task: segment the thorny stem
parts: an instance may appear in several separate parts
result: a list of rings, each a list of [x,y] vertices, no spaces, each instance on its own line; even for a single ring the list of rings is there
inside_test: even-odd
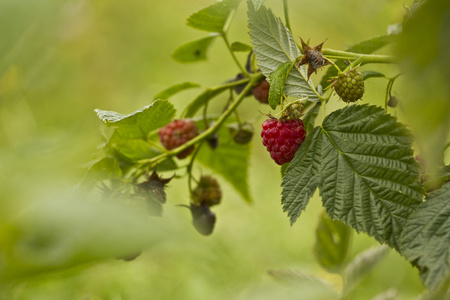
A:
[[[240,104],[245,97],[245,96],[253,87],[257,85],[259,81],[265,77],[260,73],[250,76],[250,81],[238,97],[218,119],[214,125],[210,127],[200,134],[193,139],[178,147],[169,151],[163,153],[150,159],[144,159],[137,162],[143,164],[148,164],[151,166],[155,165],[161,162],[170,157],[174,156],[193,145],[194,145],[204,140],[219,129],[227,119],[236,109]]]

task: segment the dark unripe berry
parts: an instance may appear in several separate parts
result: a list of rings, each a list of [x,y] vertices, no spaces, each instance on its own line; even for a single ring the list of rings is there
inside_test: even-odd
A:
[[[269,91],[270,87],[269,83],[265,80],[265,79],[261,81],[261,83],[252,89],[252,93],[257,100],[262,103],[267,104],[268,104]]]
[[[238,85],[234,86],[234,91],[239,95],[244,89],[247,85],[249,83],[245,83]],[[244,74],[240,73],[236,75],[236,76],[232,81],[236,82],[246,78]],[[251,95],[251,94],[250,90],[245,96],[246,97]]]
[[[290,162],[293,158],[298,148],[304,140],[307,132],[305,131],[303,121],[299,119],[293,120],[285,120],[270,118],[265,121],[262,125],[261,137],[263,138],[263,144],[269,152],[272,159],[279,165]]]
[[[342,73],[338,75],[338,78],[334,80],[334,87],[335,91],[342,100],[347,103],[351,102],[355,102],[360,99],[361,99],[364,93],[364,79],[362,74],[355,69],[352,69],[346,73]]]
[[[194,121],[189,119],[183,120],[175,120],[159,130],[158,134],[161,142],[167,150],[171,150],[176,148],[184,144],[198,135],[198,129]],[[177,157],[181,159],[186,157],[192,153],[196,146],[192,146],[177,154]]]
[[[207,205],[204,204],[199,206],[195,205],[189,206],[193,219],[193,224],[196,229],[200,234],[205,235],[210,235],[213,231],[216,220],[215,214],[211,211]]]
[[[246,144],[250,142],[253,136],[254,132],[253,125],[249,123],[245,123],[241,125],[243,126],[230,127],[230,132],[233,136],[233,140],[238,144]]]
[[[204,205],[211,206],[219,204],[221,201],[222,196],[222,192],[219,184],[216,179],[210,176],[205,175],[201,177],[196,188],[194,189],[192,194],[193,198],[193,203],[196,205]]]
[[[206,140],[211,149],[216,149],[219,145],[219,137],[217,133],[215,133],[206,139]]]
[[[387,105],[388,103],[388,106],[393,108],[397,107],[399,101],[397,97],[395,96],[391,96],[389,99]]]

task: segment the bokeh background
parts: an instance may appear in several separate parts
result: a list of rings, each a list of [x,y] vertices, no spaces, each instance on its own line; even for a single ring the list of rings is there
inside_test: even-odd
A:
[[[215,209],[218,219],[214,233],[209,237],[200,236],[191,225],[190,213],[175,205],[189,203],[185,180],[171,181],[163,218],[155,221],[120,207],[109,207],[74,192],[103,140],[103,126],[94,113],[96,108],[127,114],[149,104],[156,93],[173,84],[191,80],[206,87],[216,85],[235,76],[238,71],[221,40],[217,39],[210,50],[207,61],[194,64],[181,64],[171,60],[171,54],[179,45],[206,34],[185,26],[187,16],[215,2],[211,0],[121,1],[81,0],[0,0],[0,218],[0,245],[4,254],[0,257],[0,294],[3,299],[283,299],[288,289],[268,275],[269,270],[293,270],[324,277],[340,289],[340,277],[327,274],[316,262],[312,252],[315,230],[321,210],[320,200],[316,194],[299,220],[292,228],[280,205],[280,170],[270,159],[257,134],[253,142],[249,181],[254,203],[249,205],[225,182],[223,203]],[[326,39],[325,47],[342,50],[359,41],[385,34],[389,25],[401,22],[405,12],[403,0],[342,0],[304,1],[289,1],[291,26],[294,34],[317,44]],[[391,251],[355,292],[354,299],[368,299],[391,288],[397,289],[399,299],[410,299],[423,291],[417,271],[395,252]],[[229,32],[229,40],[250,43],[246,21],[246,6],[243,0]],[[242,118],[254,121],[256,129],[263,120],[258,110],[268,113],[268,108],[248,97],[240,110]],[[365,101],[383,106],[386,80],[374,79],[367,83]],[[130,249],[142,244],[145,249],[140,257],[130,262],[110,258],[116,249]],[[354,234],[351,257],[376,244],[370,237]],[[171,100],[179,111],[200,91],[194,89],[175,95]],[[282,0],[268,0],[267,5],[283,18]],[[393,77],[399,71],[393,66],[377,66],[376,70]],[[344,106],[336,99],[331,99],[328,111]],[[225,98],[214,99],[220,109]],[[239,58],[243,63],[247,55],[238,53]],[[317,83],[321,74],[312,76]],[[297,295],[297,299],[309,299],[305,296]],[[380,53],[390,53],[387,48]]]

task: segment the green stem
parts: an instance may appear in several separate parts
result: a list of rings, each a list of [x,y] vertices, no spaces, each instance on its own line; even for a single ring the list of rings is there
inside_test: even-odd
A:
[[[362,61],[363,61],[362,57],[359,57],[356,59],[348,66],[347,67],[344,71],[344,72],[348,72],[350,70],[359,66],[360,65],[362,65]]]
[[[250,77],[250,81],[238,97],[218,119],[214,125],[210,127],[200,134],[193,139],[180,146],[176,148],[161,154],[150,159],[144,159],[137,162],[141,164],[146,164],[155,165],[161,162],[170,157],[174,156],[183,151],[191,146],[196,144],[202,141],[215,132],[222,126],[227,119],[236,109],[240,104],[245,97],[246,94],[264,78],[261,72]]]
[[[147,139],[146,142],[152,146],[162,151],[166,151],[166,149],[164,148],[159,144],[151,140]]]
[[[387,109],[390,91],[391,87],[392,87],[393,81],[389,80],[389,81],[386,88],[385,99],[385,111],[387,111]]]
[[[287,0],[283,0],[283,4],[285,20],[286,26],[289,30],[292,34],[292,32],[289,20],[288,9],[288,5]]]
[[[207,112],[208,108],[209,100],[205,103],[203,110],[203,119],[205,126],[205,128],[208,128],[209,126],[209,124],[207,116]]]
[[[189,194],[191,197],[193,193],[192,190],[192,183],[191,185],[192,179],[192,168],[196,157],[199,151],[202,146],[204,141],[203,141],[198,144],[198,145],[191,157],[189,164],[186,169],[187,169],[188,175],[188,184]]]
[[[242,126],[243,125],[238,112],[236,109],[234,113],[235,113],[236,121],[238,122],[240,129]]]
[[[393,56],[385,55],[364,54],[342,51],[330,49],[324,49],[323,51],[323,55],[327,56],[328,58],[343,59],[347,59],[351,60],[360,58],[359,59],[361,64],[373,63],[386,63],[388,64],[395,63],[395,59]]]
[[[388,82],[386,90],[385,103],[385,110],[387,111],[388,102],[390,97],[391,97],[391,93],[393,85],[395,81],[402,73],[401,73],[391,78],[389,78],[389,82]]]
[[[243,74],[247,77],[249,77],[249,74],[245,69],[240,63],[232,50],[226,34],[224,31],[221,35],[227,47],[227,48],[236,64],[238,66],[242,73]]]
[[[224,91],[230,88],[232,88],[239,85],[247,83],[250,81],[250,78],[244,78],[244,79],[237,81],[230,81],[214,87],[207,88],[204,92],[208,91],[212,93],[218,92],[215,94],[207,101],[209,101]],[[188,111],[186,107],[185,110],[180,114],[180,118],[185,118],[187,111]],[[258,75],[260,74],[259,72]]]
[[[228,88],[233,88],[231,87],[237,86],[242,84],[247,83],[250,81],[250,78],[244,78],[244,79],[237,81],[227,82],[223,84],[214,87],[208,88],[212,91],[219,90],[223,89],[224,90]]]
[[[326,58],[327,61],[337,70],[338,74],[342,73],[341,69],[332,61],[330,59]]]

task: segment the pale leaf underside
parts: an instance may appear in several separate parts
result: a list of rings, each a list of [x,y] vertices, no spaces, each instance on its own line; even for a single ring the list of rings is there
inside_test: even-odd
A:
[[[248,2],[249,6],[248,16],[249,20],[249,32],[253,46],[253,50],[255,54],[258,65],[264,75],[268,78],[270,74],[276,70],[283,63],[295,61],[301,54],[291,34],[280,19],[275,16],[272,11],[263,6],[256,11],[251,2]],[[307,80],[306,70],[304,66],[293,69],[287,78],[284,91],[286,95],[300,98],[307,97],[311,101],[318,101],[318,97],[314,91],[312,82]]]

